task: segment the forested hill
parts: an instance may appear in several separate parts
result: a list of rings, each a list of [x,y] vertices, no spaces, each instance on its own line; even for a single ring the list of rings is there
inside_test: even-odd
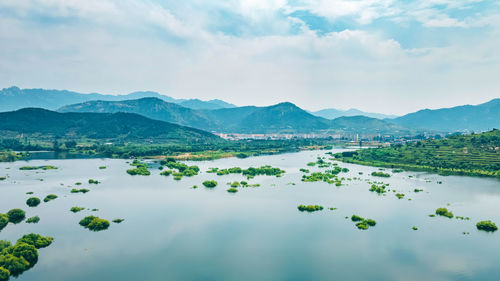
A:
[[[400,167],[415,170],[433,171],[445,174],[455,174],[489,176],[493,176],[500,177],[500,130],[494,130],[479,134],[451,136],[445,139],[436,140],[432,139],[404,145],[393,145],[389,147],[384,147],[359,150],[355,152],[347,152],[335,155],[336,157],[344,161],[373,166],[392,167]]]
[[[492,101],[477,105],[467,105],[448,108],[437,109],[433,110],[427,109],[412,113],[393,119],[385,119],[388,121],[398,125],[410,128],[423,128],[447,132],[466,131],[474,131],[478,132],[496,129],[500,129],[500,99],[493,99]]]
[[[125,113],[60,113],[43,109],[35,108],[27,108],[16,111],[0,113],[0,130],[3,137],[13,136],[22,134],[26,136],[30,136],[39,135],[42,139],[55,138],[53,137],[68,139],[86,139],[117,141],[146,141],[149,143],[184,143],[191,144],[207,142],[219,141],[220,138],[210,133],[196,129],[147,118],[137,114]]]

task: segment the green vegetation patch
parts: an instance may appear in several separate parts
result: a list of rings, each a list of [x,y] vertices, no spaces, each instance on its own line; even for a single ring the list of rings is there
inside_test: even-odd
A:
[[[236,188],[232,188],[232,187],[226,190],[228,191],[226,192],[231,193],[237,193],[238,191],[238,189]]]
[[[454,217],[453,213],[446,208],[438,208],[437,210],[436,208],[435,214],[441,216],[442,216],[449,218],[453,218]]]
[[[19,275],[33,267],[37,263],[39,255],[38,249],[49,246],[54,239],[50,237],[44,237],[34,233],[25,235],[17,241],[15,245],[13,245],[8,241],[0,240],[0,280],[9,280],[10,277],[18,277]]]
[[[8,211],[7,215],[8,217],[8,221],[15,224],[22,222],[25,219],[26,215],[24,210],[20,209],[13,209],[9,211]]]
[[[117,223],[118,224],[124,221],[124,219],[116,219],[112,220],[113,223]]]
[[[143,163],[136,159],[134,159],[134,161],[129,165],[134,166],[136,167],[132,169],[128,169],[126,172],[130,175],[134,176],[135,175],[149,176],[151,174],[148,168],[147,164]]]
[[[91,190],[87,189],[83,188],[85,189],[73,189],[69,192],[74,193],[84,193],[84,194],[90,191]]]
[[[38,206],[41,202],[41,200],[39,198],[35,197],[31,197],[27,199],[26,204],[30,207],[34,207]]]
[[[386,192],[386,185],[380,185],[372,184],[369,190],[371,192],[375,192],[379,194],[387,193]]]
[[[324,207],[319,205],[299,205],[297,208],[299,211],[304,212],[304,211],[311,212],[320,211],[324,209]]]
[[[59,168],[55,166],[46,165],[44,166],[24,166],[19,168],[19,170],[55,170]]]
[[[206,187],[209,188],[213,188],[217,186],[218,182],[217,184],[217,181],[211,180],[206,180],[208,181],[204,181],[202,184]]]
[[[381,172],[372,172],[371,174],[372,176],[381,177],[387,177],[385,178],[391,177],[391,175],[387,173]]]
[[[344,162],[372,166],[406,169],[407,170],[435,172],[444,175],[449,175],[453,174],[460,175],[500,177],[500,157],[498,157],[498,145],[500,142],[500,130],[494,130],[480,134],[460,135],[454,135],[444,139],[431,139],[403,145],[399,144],[395,144],[388,147],[384,147],[364,149],[348,153],[344,152],[335,154],[335,158]]]
[[[498,228],[495,223],[489,220],[487,221],[481,221],[476,224],[477,229],[480,230],[488,232],[493,232],[498,230]]]
[[[0,212],[0,231],[7,226],[9,221],[9,217],[5,214],[1,214]]]
[[[86,228],[92,231],[100,231],[108,229],[110,225],[109,221],[93,216],[87,216],[80,221],[79,224],[85,228]]]
[[[58,198],[58,196],[54,194],[50,194],[46,196],[43,201],[46,202],[48,202],[54,200]]]
[[[371,227],[373,227],[376,225],[376,221],[372,219],[366,219],[357,215],[352,215],[350,220],[356,223],[355,225],[358,229],[363,230],[367,230]]]
[[[86,209],[82,207],[78,207],[74,206],[76,207],[71,207],[70,210],[71,212],[76,213],[84,210]]]
[[[98,180],[90,179],[88,181],[89,184],[100,184],[100,182]]]
[[[39,222],[40,220],[41,219],[37,216],[33,216],[35,217],[31,217],[26,220],[26,223],[35,223],[35,224]]]

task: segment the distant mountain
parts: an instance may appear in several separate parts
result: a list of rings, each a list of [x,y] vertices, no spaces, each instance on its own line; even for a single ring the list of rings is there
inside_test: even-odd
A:
[[[137,114],[125,113],[60,113],[38,108],[26,108],[20,110],[0,113],[0,131],[2,131],[2,135],[14,134],[33,135],[39,135],[44,138],[53,137],[61,137],[79,139],[84,138],[113,141],[146,141],[149,143],[181,143],[185,144],[202,143],[221,140],[220,138],[210,133],[196,129],[182,126],[162,121],[154,120],[147,118]]]
[[[316,116],[321,117],[328,119],[334,119],[339,117],[348,116],[363,116],[380,119],[392,118],[396,118],[398,116],[394,115],[388,115],[377,113],[373,113],[365,112],[355,109],[343,110],[331,108],[327,109],[325,109],[313,112],[309,112],[312,114]]]
[[[190,99],[177,103],[185,107],[187,107],[193,109],[206,109],[211,110],[225,108],[232,108],[237,107],[234,105],[217,99],[206,101],[202,101],[198,99]]]
[[[147,97],[133,100],[115,101],[92,101],[71,105],[61,107],[58,111],[61,112],[82,112],[105,113],[112,113],[123,112],[139,114],[149,118],[197,128],[209,129],[216,125],[202,113],[196,110],[190,109],[174,103],[166,102],[158,98],[151,97]]]
[[[468,105],[432,110],[428,109],[422,110],[393,119],[387,119],[385,120],[399,125],[410,128],[423,128],[447,132],[464,131],[487,131],[496,128],[500,128],[500,99],[493,99],[492,101],[477,105]]]
[[[218,100],[202,101],[198,99],[191,100],[177,99],[151,91],[135,92],[125,95],[107,95],[95,93],[85,94],[63,90],[29,89],[21,89],[17,87],[11,87],[0,90],[0,112],[6,111],[10,111],[28,107],[37,107],[51,110],[55,110],[63,106],[73,104],[94,100],[112,101],[116,101],[136,99],[147,97],[153,97],[161,99],[167,102],[182,104],[182,106],[197,109],[216,109],[234,107],[234,105]]]
[[[288,102],[266,107],[247,106],[212,110],[197,110],[185,108],[179,105],[163,101],[157,98],[142,98],[137,100],[117,101],[91,101],[59,108],[59,112],[91,112],[106,113],[126,112],[140,114],[150,118],[188,126],[205,130],[227,133],[307,133],[324,131],[356,132],[361,133],[365,132],[387,133],[403,131],[400,127],[382,120],[360,116],[354,117],[348,117],[330,120],[315,116]]]

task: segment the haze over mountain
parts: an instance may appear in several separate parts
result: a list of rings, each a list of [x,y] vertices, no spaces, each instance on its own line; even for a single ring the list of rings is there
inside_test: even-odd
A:
[[[140,114],[149,118],[172,122],[205,130],[227,133],[307,133],[328,131],[332,132],[373,133],[384,133],[405,132],[406,130],[398,126],[385,121],[367,117],[344,117],[340,119],[330,120],[313,115],[291,103],[287,102],[265,107],[250,106],[209,110],[201,110],[187,109],[175,104],[166,102],[157,98],[144,98],[136,100],[116,101],[93,101],[61,107],[58,111],[65,112],[127,112]]]
[[[0,113],[0,130],[5,137],[10,134],[17,135],[21,134],[28,135],[40,135],[41,139],[53,137],[64,137],[67,139],[80,139],[85,138],[116,141],[148,141],[148,143],[195,143],[215,141],[221,140],[220,138],[210,133],[200,130],[166,122],[157,120],[153,120],[137,114],[127,113],[61,113],[38,108],[26,108],[20,110]]]
[[[0,90],[0,112],[5,111],[10,111],[28,107],[37,107],[51,110],[55,110],[63,106],[93,100],[103,100],[114,101],[136,99],[146,97],[155,97],[168,102],[180,104],[185,107],[196,109],[215,109],[235,107],[236,106],[220,100],[202,101],[198,99],[193,99],[189,100],[183,99],[177,99],[151,91],[145,91],[135,92],[124,95],[108,95],[96,93],[84,94],[76,92],[64,90],[28,89],[21,89],[16,86]]]
[[[395,115],[389,115],[378,113],[374,113],[366,112],[356,109],[353,108],[346,110],[337,109],[333,108],[329,108],[327,109],[320,110],[318,111],[310,112],[311,114],[328,119],[333,119],[344,116],[363,116],[380,119],[393,118],[399,117]]]
[[[448,132],[461,131],[487,131],[496,128],[500,128],[500,99],[493,99],[492,101],[477,105],[467,105],[433,110],[427,109],[422,110],[393,119],[387,119],[385,120],[408,128],[423,128]]]

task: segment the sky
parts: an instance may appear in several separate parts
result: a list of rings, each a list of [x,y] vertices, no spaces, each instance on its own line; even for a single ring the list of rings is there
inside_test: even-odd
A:
[[[267,105],[288,101],[310,110],[328,108],[355,109],[390,114],[402,114],[425,108],[437,108],[468,104],[479,104],[500,96],[500,1],[488,0],[242,0],[211,1],[203,0],[0,0],[0,87],[64,89],[88,93],[123,94],[135,91],[151,90],[177,98],[221,99],[239,105]]]

